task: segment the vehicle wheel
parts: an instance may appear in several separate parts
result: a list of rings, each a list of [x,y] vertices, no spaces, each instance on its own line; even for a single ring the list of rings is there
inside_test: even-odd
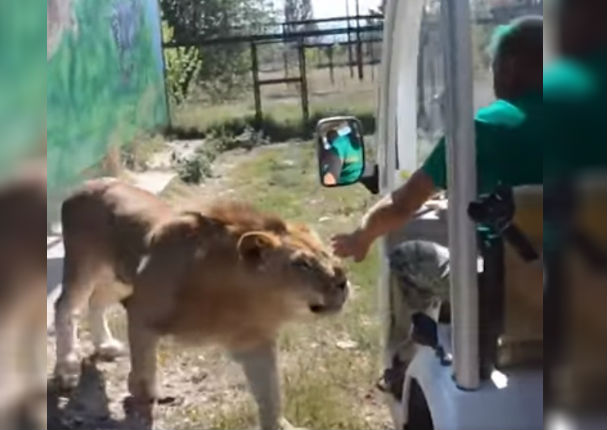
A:
[[[409,401],[409,410],[408,415],[409,419],[403,430],[434,430],[433,424],[429,408],[424,395],[417,381],[413,380],[411,383],[411,391]]]

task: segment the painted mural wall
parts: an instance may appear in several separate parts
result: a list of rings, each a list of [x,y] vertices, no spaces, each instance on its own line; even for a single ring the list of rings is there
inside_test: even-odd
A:
[[[110,145],[121,145],[133,138],[136,134],[165,126],[168,118],[163,72],[159,10],[157,0],[47,0],[47,142],[49,187],[58,186],[75,181],[83,171],[102,160]]]
[[[0,178],[1,185],[5,176],[14,170],[39,147],[39,154],[44,152],[42,145],[45,130],[46,72],[43,51],[45,35],[44,10],[40,6],[40,2],[35,0],[21,0],[17,1],[0,1]]]

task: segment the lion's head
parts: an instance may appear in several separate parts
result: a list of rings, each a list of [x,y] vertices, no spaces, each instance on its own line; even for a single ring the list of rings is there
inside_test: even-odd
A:
[[[267,277],[269,282],[280,283],[286,288],[291,289],[307,308],[314,314],[322,314],[333,313],[340,311],[348,296],[348,282],[345,270],[340,262],[329,253],[313,231],[302,225],[287,225],[284,232],[258,231],[243,233],[238,242],[238,253],[243,263],[248,266],[252,276]]]
[[[348,282],[345,270],[340,261],[333,256],[314,232],[305,225],[286,223],[279,218],[260,213],[248,205],[224,202],[202,211],[188,211],[161,228],[160,235],[156,234],[156,239],[171,247],[176,243],[183,251],[184,234],[197,249],[194,253],[187,251],[191,255],[196,254],[197,263],[189,266],[197,273],[192,279],[206,279],[205,283],[246,287],[239,289],[239,294],[248,296],[252,291],[269,293],[256,295],[261,300],[271,300],[270,297],[282,297],[298,308],[305,308],[315,314],[328,314],[340,311],[348,296]],[[215,276],[215,281],[208,280],[209,276]],[[211,268],[214,274],[209,274]]]

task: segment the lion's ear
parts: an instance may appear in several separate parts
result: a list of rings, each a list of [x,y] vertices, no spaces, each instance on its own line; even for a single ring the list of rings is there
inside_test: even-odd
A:
[[[240,256],[243,260],[249,263],[255,264],[262,263],[268,251],[277,247],[280,245],[280,239],[271,233],[261,232],[250,232],[241,236],[238,242],[237,248]]]
[[[148,239],[149,246],[154,246],[163,243],[173,243],[193,239],[199,237],[203,229],[213,221],[207,218],[200,213],[194,212],[185,212],[162,224],[152,231]]]

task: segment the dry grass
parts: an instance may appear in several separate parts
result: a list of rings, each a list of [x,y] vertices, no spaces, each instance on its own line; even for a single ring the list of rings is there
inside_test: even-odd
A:
[[[328,69],[311,69],[308,76],[310,112],[313,117],[317,113],[333,112],[337,113],[341,111],[357,114],[373,115],[375,111],[376,99],[376,81],[371,80],[369,66],[365,82],[361,82],[357,79],[351,79],[349,69],[345,67],[335,68],[335,84],[331,82]],[[204,131],[214,126],[233,120],[253,116],[255,112],[253,90],[243,93],[237,100],[229,100],[222,104],[213,104],[200,99],[193,99],[172,111],[172,123],[174,127],[180,129]],[[264,116],[270,117],[278,123],[298,123],[302,117],[301,98],[298,84],[281,84],[263,87],[261,93]],[[272,79],[284,77],[280,72],[262,74],[261,79]]]

